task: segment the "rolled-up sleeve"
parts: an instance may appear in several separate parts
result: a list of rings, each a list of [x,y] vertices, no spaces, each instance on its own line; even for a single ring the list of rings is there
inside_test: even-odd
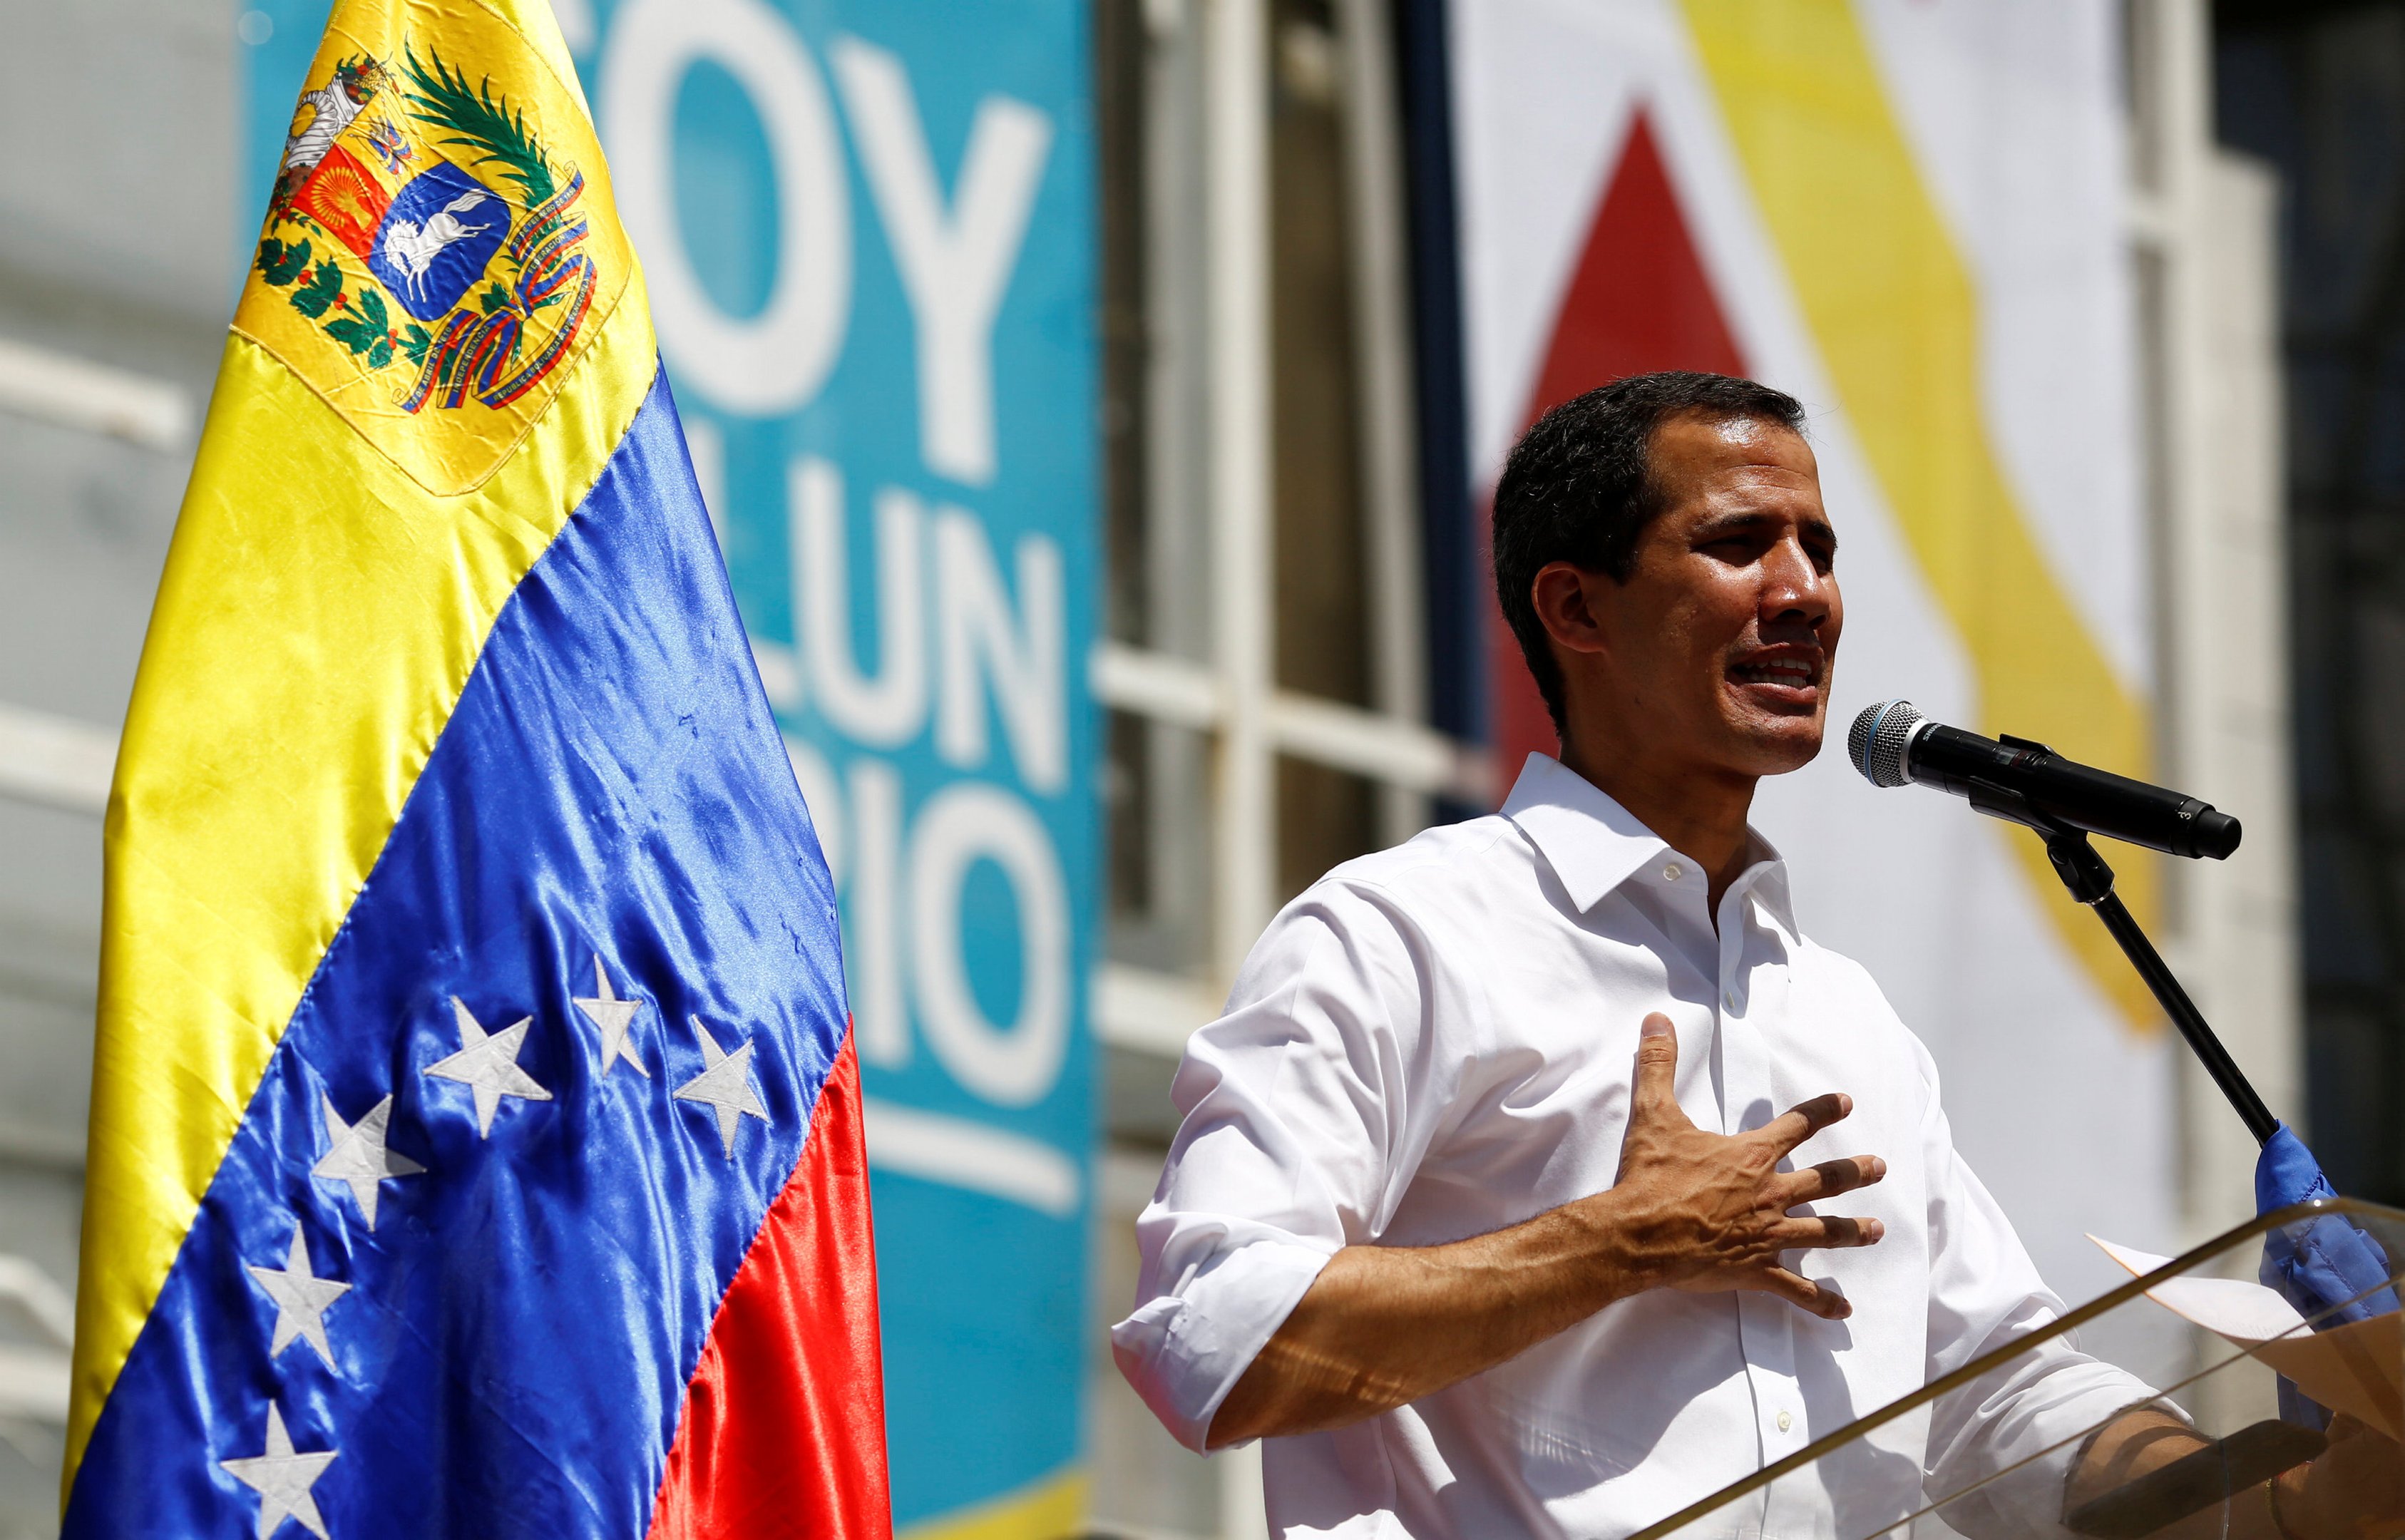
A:
[[[1339,1249],[1376,1239],[1427,1143],[1414,1115],[1442,1097],[1428,1082],[1424,947],[1409,919],[1383,894],[1324,882],[1279,915],[1249,956],[1223,1016],[1193,1034],[1172,1089],[1182,1120],[1154,1198],[1136,1224],[1141,1267],[1134,1311],[1111,1332],[1115,1359],[1131,1384],[1180,1443],[1202,1450],[1217,1408]]]

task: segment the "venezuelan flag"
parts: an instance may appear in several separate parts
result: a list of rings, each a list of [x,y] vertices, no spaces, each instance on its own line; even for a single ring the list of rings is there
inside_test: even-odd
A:
[[[752,666],[658,360],[643,287],[570,62],[543,0],[345,0],[312,66],[235,320],[146,645],[107,817],[105,933],[66,1490],[67,1535],[881,1535],[889,1530],[867,1189],[832,884]]]

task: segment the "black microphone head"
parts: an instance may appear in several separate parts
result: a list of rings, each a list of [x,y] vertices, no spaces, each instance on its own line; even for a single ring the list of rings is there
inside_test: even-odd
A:
[[[2208,805],[2197,815],[2191,838],[2197,854],[2215,860],[2226,860],[2239,846],[2243,833],[2239,820]]]
[[[1917,728],[1928,719],[1907,700],[1892,699],[1865,707],[1855,719],[1849,733],[1849,754],[1857,770],[1875,786],[1884,788],[1902,787],[1909,782],[1906,753]]]

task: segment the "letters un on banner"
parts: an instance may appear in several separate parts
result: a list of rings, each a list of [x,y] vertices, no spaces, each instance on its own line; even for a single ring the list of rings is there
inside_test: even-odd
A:
[[[838,886],[873,1168],[896,1523],[924,1526],[966,1507],[1038,1525],[1076,1506],[1091,1127],[1085,987],[1096,936],[1095,719],[1083,679],[1097,581],[1089,56],[1082,7],[1058,0],[963,8],[929,0],[794,5],[630,3],[556,6],[589,100],[743,617]],[[249,201],[263,204],[326,6],[282,0],[247,26]],[[471,208],[452,241],[385,287],[426,302],[476,254]],[[437,388],[506,388],[468,368]]]

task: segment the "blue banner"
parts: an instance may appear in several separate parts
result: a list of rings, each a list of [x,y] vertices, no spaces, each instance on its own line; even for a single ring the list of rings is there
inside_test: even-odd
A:
[[[590,5],[555,7],[600,129],[624,220],[643,261],[662,348],[742,612],[837,880],[868,1113],[896,1524],[926,1527],[971,1506],[1030,1533],[1066,1528],[1077,1501],[1093,1117],[1085,987],[1098,935],[1097,717],[1084,681],[1099,590],[1093,181],[1086,13],[1072,0],[959,5],[942,0],[639,0]],[[322,0],[277,0],[246,15],[250,207],[260,207],[327,7]]]

